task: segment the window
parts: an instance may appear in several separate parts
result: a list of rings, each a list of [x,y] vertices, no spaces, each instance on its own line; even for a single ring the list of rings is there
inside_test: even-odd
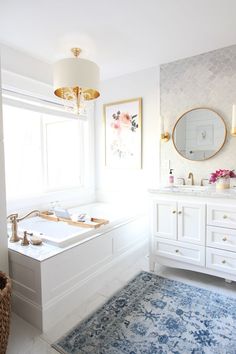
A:
[[[54,115],[37,112],[37,107],[35,111],[3,104],[3,111],[4,138],[5,148],[5,162],[7,199],[13,199],[29,197],[52,191],[80,187],[83,181],[84,147],[84,133],[88,122],[74,119],[65,118]]]

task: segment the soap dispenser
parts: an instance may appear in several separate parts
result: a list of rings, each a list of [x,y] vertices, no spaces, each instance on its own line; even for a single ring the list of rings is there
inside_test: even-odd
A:
[[[173,169],[170,169],[169,176],[169,185],[172,186],[174,185],[174,180]]]

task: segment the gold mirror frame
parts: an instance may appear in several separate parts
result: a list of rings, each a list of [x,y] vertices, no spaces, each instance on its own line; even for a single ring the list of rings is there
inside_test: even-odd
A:
[[[172,141],[175,149],[180,156],[190,161],[196,162],[200,162],[208,160],[213,157],[222,149],[225,144],[227,136],[227,129],[226,124],[223,118],[219,113],[212,109],[207,107],[196,107],[185,112],[178,118],[173,128],[172,133]],[[178,123],[183,117],[186,114],[195,110],[199,110],[200,109],[205,109],[214,112],[222,121],[225,129],[225,133],[223,142],[217,151],[212,155],[202,160],[196,160],[190,159],[185,156],[182,155],[177,148],[175,143],[174,136],[175,130]]]

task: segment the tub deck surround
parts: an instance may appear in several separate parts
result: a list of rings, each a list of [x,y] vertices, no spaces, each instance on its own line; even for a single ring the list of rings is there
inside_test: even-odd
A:
[[[215,191],[215,189],[206,187],[183,186],[182,188],[176,187],[153,188],[149,190],[150,198],[150,223],[151,227],[150,234],[150,269],[154,270],[156,263],[162,264],[168,266],[196,271],[221,277],[229,280],[236,281],[236,191],[232,189],[225,191]]]
[[[19,227],[19,231],[23,233],[24,229],[25,230],[41,237],[44,242],[43,244],[45,249],[48,245],[56,247],[54,248],[48,248],[48,250],[59,252],[58,247],[63,250],[73,246],[87,241],[102,234],[107,231],[131,220],[136,217],[128,217],[121,220],[117,220],[105,225],[101,225],[98,229],[92,228],[85,228],[74,226],[69,225],[65,222],[60,221],[56,222],[43,219],[39,217],[34,217],[29,219],[24,222],[20,223]],[[34,252],[35,248],[31,248],[30,252],[27,253],[34,256]],[[43,252],[46,257],[51,255]],[[9,243],[9,248],[13,249],[12,248],[10,241]],[[17,251],[21,252],[20,246]]]
[[[94,230],[92,235],[89,235],[84,239],[63,248],[44,242],[42,246],[35,246],[31,245],[23,247],[18,243],[9,243],[10,274],[13,281],[13,305],[14,311],[26,320],[44,332],[52,327],[70,313],[89,296],[95,292],[113,271],[117,264],[127,261],[132,262],[133,257],[136,257],[147,242],[148,236],[146,216],[122,214],[115,213],[112,218],[112,210],[109,215],[101,215],[112,222]]]
[[[49,244],[45,242],[41,243],[43,244],[39,246],[37,246],[30,244],[27,246],[22,246],[20,241],[13,243],[12,244],[9,240],[8,245],[9,252],[16,252],[22,255],[33,259],[40,262],[45,260],[56,255],[64,250],[64,249]]]
[[[65,249],[89,240],[111,229],[138,217],[143,215],[143,211],[138,206],[120,205],[116,205],[105,203],[92,203],[94,204],[85,205],[72,208],[68,210],[71,215],[77,215],[85,213],[91,217],[94,217],[100,219],[104,219],[104,215],[109,222],[108,224],[102,225],[98,228],[87,228],[71,225],[69,225],[65,222],[60,221],[56,222],[47,220],[37,216],[33,216],[18,223],[18,230],[23,236],[23,231],[33,232],[36,235],[40,236],[43,240],[42,251],[39,250],[39,246],[35,247],[29,247],[26,249],[22,249],[20,242],[16,243],[9,243],[9,248],[37,259],[41,261],[60,252],[59,247]],[[55,247],[48,247],[47,245],[57,246]],[[9,227],[8,233],[12,232]]]
[[[27,246],[21,246],[21,240],[17,242],[11,243],[13,242],[8,241],[8,247],[9,251],[13,251],[19,253],[23,255],[31,258],[40,262],[52,257],[56,256],[56,255],[61,253],[74,247],[90,241],[102,235],[107,232],[123,226],[142,216],[135,216],[123,219],[116,222],[109,223],[108,225],[104,225],[98,229],[94,229],[87,231],[87,229],[83,229],[85,232],[81,235],[77,234],[71,239],[67,242],[67,240],[63,238],[63,244],[57,246],[55,241],[51,243],[50,237],[48,241],[45,239],[42,244],[38,246],[30,244]],[[63,247],[66,243],[69,243],[69,245]],[[72,239],[74,242],[72,244],[71,241]],[[73,240],[78,240],[77,242]]]

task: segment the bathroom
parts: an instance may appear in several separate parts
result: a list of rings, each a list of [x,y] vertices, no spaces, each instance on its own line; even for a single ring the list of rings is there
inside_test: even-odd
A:
[[[72,12],[64,5],[57,9],[55,2],[43,2],[35,7],[26,0],[20,3],[4,4],[0,16],[1,79],[0,152],[0,270],[10,276],[12,282],[10,334],[6,354],[88,353],[153,353],[157,350],[173,354],[175,345],[179,353],[224,353],[224,346],[231,353],[236,353],[235,320],[234,313],[227,312],[227,307],[234,308],[236,293],[236,179],[231,171],[230,185],[217,186],[217,182],[209,184],[210,175],[219,169],[235,171],[236,129],[236,53],[234,16],[235,6],[233,0],[227,0],[228,9],[219,1],[208,0],[204,2],[180,1],[183,8],[181,25],[178,19],[180,10],[174,1],[150,1],[150,8],[142,1],[126,3],[122,0],[119,8],[114,0],[115,14],[107,7],[108,1],[104,0],[94,5],[99,18],[92,14],[88,4],[72,1]],[[55,97],[54,64],[65,58],[73,58],[70,49],[79,45],[82,51],[79,57],[93,61],[100,68],[99,97],[86,103],[86,111],[76,114],[69,109],[71,105]],[[112,323],[106,333],[83,347],[83,341],[94,328],[87,323],[96,322],[100,315],[115,298],[131,288],[135,278],[140,290],[136,302],[153,297],[145,310],[160,315],[166,325],[157,322],[159,334],[155,332],[153,322],[143,318],[138,321],[128,313],[121,330]],[[108,114],[111,108],[119,117],[119,110],[135,109],[130,137],[134,138],[135,154],[123,165],[112,159],[109,147],[109,133]],[[186,321],[189,309],[180,296],[174,295],[181,305],[173,311],[165,296],[169,287],[195,299],[197,288],[202,294],[202,298],[216,298],[223,305],[217,312],[224,328],[225,341],[215,328],[215,322],[202,328],[199,322],[210,321],[215,303],[205,309],[203,301],[197,307],[202,317],[191,316],[191,323]],[[183,128],[184,121],[194,113],[200,113],[200,123],[195,122],[187,151],[183,147]],[[177,345],[170,328],[179,335],[178,328],[194,333],[194,338],[182,338]],[[158,282],[159,295],[141,292],[149,282]],[[45,17],[45,28],[41,28],[37,13],[43,17],[46,9],[55,13],[55,18]],[[119,28],[117,20],[123,16],[128,23],[130,36]],[[75,332],[74,349],[70,345],[66,334]],[[64,13],[68,27],[61,29],[59,19]],[[78,7],[92,16],[86,20],[78,12]],[[136,19],[147,23],[142,33]],[[116,338],[114,333],[123,333],[126,341]],[[74,26],[72,21],[77,15],[81,22]],[[136,38],[136,30],[143,42],[142,48]],[[29,30],[35,21],[35,35]],[[77,340],[84,333],[81,348]],[[180,309],[186,313],[184,320],[179,314]],[[137,18],[131,18],[137,5]],[[219,33],[219,20],[225,28]],[[114,341],[107,343],[107,332]],[[110,20],[104,17],[105,12],[110,15]],[[12,34],[11,27],[19,28]],[[17,218],[6,218],[17,213]],[[217,125],[214,131],[210,121]],[[144,344],[143,332],[148,340]],[[207,123],[207,114],[212,115]],[[196,154],[197,143],[200,147]]]

